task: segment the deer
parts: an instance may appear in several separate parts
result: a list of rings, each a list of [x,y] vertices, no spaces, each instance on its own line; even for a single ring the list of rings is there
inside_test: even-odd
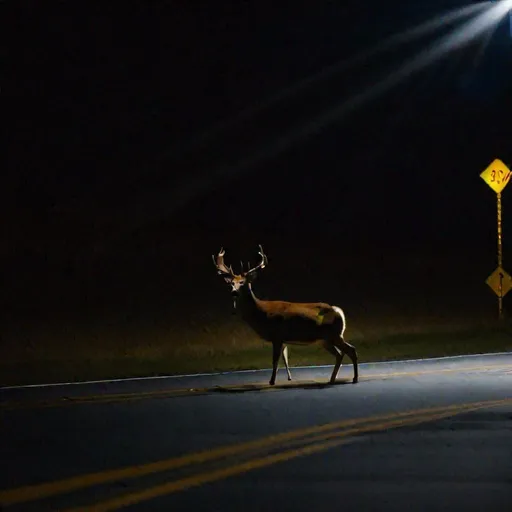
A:
[[[344,340],[346,321],[344,312],[340,307],[321,302],[306,303],[259,299],[254,292],[252,286],[257,276],[269,263],[261,245],[259,245],[259,254],[261,261],[256,266],[245,271],[242,262],[240,275],[234,272],[231,265],[227,266],[224,261],[225,251],[222,246],[216,257],[211,255],[218,275],[230,286],[234,313],[239,313],[243,321],[263,340],[272,344],[272,373],[269,383],[272,387],[275,383],[279,362],[282,355],[289,382],[292,379],[288,361],[288,345],[304,345],[321,344],[336,360],[329,383],[334,385],[345,354],[351,359],[353,366],[353,383],[358,383],[358,356],[355,347]]]

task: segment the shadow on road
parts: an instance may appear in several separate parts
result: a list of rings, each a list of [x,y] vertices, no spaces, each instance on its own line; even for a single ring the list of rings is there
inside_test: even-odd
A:
[[[284,384],[277,384],[271,387],[268,383],[248,384],[237,386],[218,386],[208,389],[207,392],[230,393],[241,393],[257,391],[266,391],[264,392],[291,389],[320,389],[353,383],[351,379],[347,379],[345,380],[339,380],[333,384],[326,382],[306,382],[302,381],[294,382],[288,382]]]
[[[35,399],[28,397],[19,401],[0,400],[0,411],[14,410],[19,409],[48,408],[85,404],[98,404],[128,402],[135,402],[142,399],[165,399],[209,395],[207,394],[221,393],[232,394],[237,393],[282,391],[294,389],[317,390],[353,383],[351,379],[345,380],[339,380],[334,384],[330,384],[326,381],[304,381],[288,382],[271,386],[267,383],[256,383],[208,387],[204,388],[190,388],[168,389],[145,392],[104,394],[98,394],[82,396],[60,395],[50,398]]]

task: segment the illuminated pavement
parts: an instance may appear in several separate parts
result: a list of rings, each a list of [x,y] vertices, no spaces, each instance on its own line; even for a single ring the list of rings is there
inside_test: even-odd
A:
[[[115,510],[132,503],[130,510],[320,510],[332,507],[347,510],[450,510],[454,509],[508,511],[512,499],[512,353],[425,361],[360,365],[360,384],[342,384],[351,380],[351,365],[344,365],[340,374],[341,385],[324,386],[332,368],[291,369],[296,382],[288,383],[283,369],[278,374],[278,386],[268,387],[269,371],[236,374],[36,388],[1,390],[0,423],[0,501],[6,510]]]

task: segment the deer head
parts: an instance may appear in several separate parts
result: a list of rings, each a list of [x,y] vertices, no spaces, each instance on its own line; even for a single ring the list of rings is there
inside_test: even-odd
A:
[[[212,255],[212,258],[218,274],[223,277],[226,283],[231,286],[231,292],[233,300],[233,306],[236,310],[237,301],[241,290],[246,284],[253,282],[257,275],[259,270],[265,268],[268,262],[267,256],[264,253],[261,245],[259,245],[259,255],[262,257],[260,263],[254,267],[244,271],[243,267],[243,263],[241,263],[241,274],[235,274],[231,265],[229,267],[225,265],[224,258],[225,252],[223,248],[221,249],[216,257]]]

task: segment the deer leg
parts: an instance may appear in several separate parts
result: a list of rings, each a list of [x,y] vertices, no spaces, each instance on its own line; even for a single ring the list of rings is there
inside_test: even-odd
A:
[[[336,357],[336,361],[330,380],[330,384],[334,384],[342,361],[343,355],[340,349],[334,345],[334,343],[327,340],[324,344],[324,348],[333,355]]]
[[[275,383],[278,366],[280,355],[281,357],[282,349],[282,345],[284,344],[277,342],[273,342],[273,369],[271,378],[269,382],[270,385],[274,385]]]
[[[283,345],[282,354],[286,369],[288,377],[288,380],[291,381],[292,379],[289,367],[288,358],[288,347],[287,345]]]
[[[342,353],[346,353],[351,360],[353,364],[354,372],[353,383],[358,383],[358,357],[357,352],[354,346],[347,342],[341,337],[339,341],[338,340],[334,343]]]

